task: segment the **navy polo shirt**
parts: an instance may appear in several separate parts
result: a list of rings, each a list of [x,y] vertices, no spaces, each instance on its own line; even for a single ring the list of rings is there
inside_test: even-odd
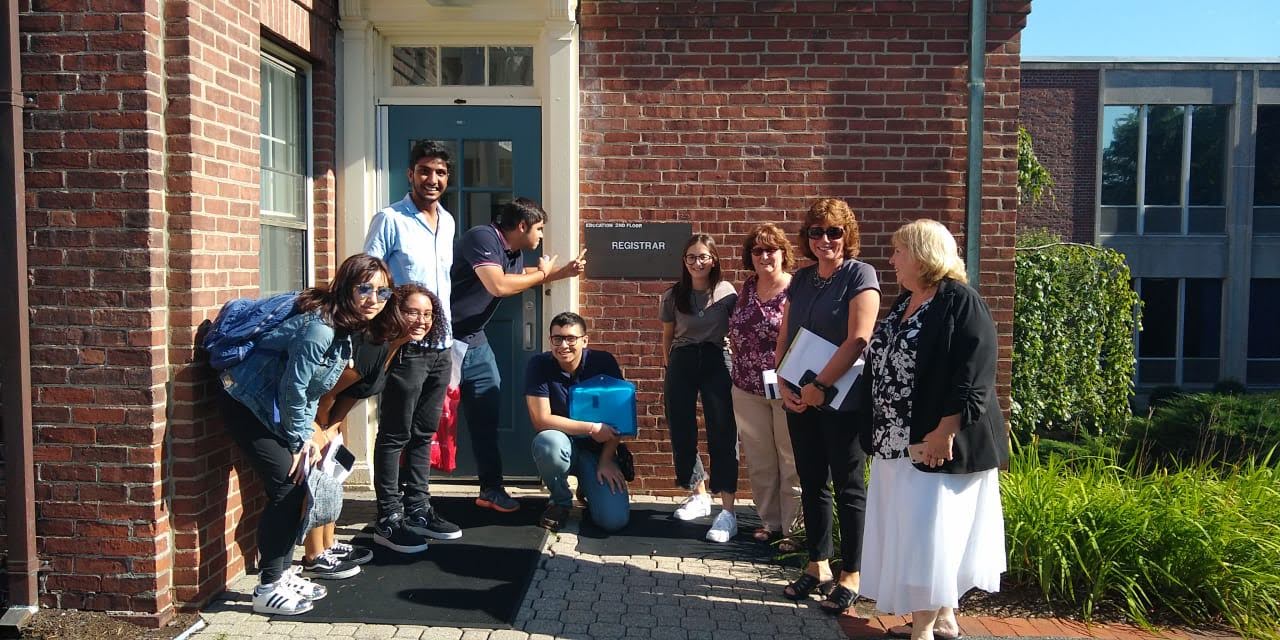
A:
[[[491,224],[471,228],[462,237],[455,251],[451,272],[452,288],[451,298],[452,330],[454,338],[473,346],[487,343],[484,328],[493,315],[501,299],[490,294],[476,273],[476,269],[483,266],[499,266],[506,274],[521,274],[524,270],[523,252],[511,249],[497,227]]]
[[[563,417],[569,417],[569,389],[579,382],[603,374],[622,380],[622,374],[616,360],[609,352],[584,349],[582,358],[577,369],[572,375],[563,371],[551,352],[543,352],[531,357],[527,364],[525,396],[544,397],[549,399],[551,414]]]

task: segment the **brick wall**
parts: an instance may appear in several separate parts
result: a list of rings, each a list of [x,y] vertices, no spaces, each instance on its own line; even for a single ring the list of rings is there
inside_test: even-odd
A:
[[[240,504],[240,462],[213,415],[211,373],[193,361],[194,329],[229,297],[257,293],[259,80],[260,42],[263,32],[301,57],[315,57],[316,179],[318,278],[327,278],[332,271],[334,2],[278,0],[20,0],[24,91],[36,101],[25,111],[29,259],[35,282],[30,291],[39,552],[48,565],[40,595],[43,606],[133,612],[144,622],[163,623],[178,605],[199,605],[243,569],[257,506]]]
[[[792,232],[812,200],[826,196],[846,198],[857,212],[863,233],[863,258],[879,269],[887,299],[898,293],[887,264],[890,234],[903,222],[926,216],[942,220],[963,240],[965,201],[968,7],[966,2],[589,2],[582,2],[581,84],[582,88],[581,213],[583,221],[682,220],[718,239],[725,265],[737,265],[742,235],[758,222],[779,222]],[[1000,395],[1007,399],[1013,294],[1012,254],[1016,199],[1016,133],[1019,80],[1019,36],[1030,3],[997,1],[989,18],[982,250],[982,286],[1000,329]],[[593,322],[593,342],[616,353],[628,376],[639,383],[641,432],[636,445],[641,491],[675,492],[662,408],[657,299],[669,282],[585,281],[582,309]],[[740,283],[745,274],[731,270],[729,280]]]
[[[1024,206],[1019,220],[1021,228],[1046,228],[1072,241],[1089,242],[1094,241],[1098,105],[1098,74],[1096,70],[1046,70],[1032,69],[1023,71],[1021,123],[1031,134],[1037,156],[1056,182],[1052,196],[1033,206]]]

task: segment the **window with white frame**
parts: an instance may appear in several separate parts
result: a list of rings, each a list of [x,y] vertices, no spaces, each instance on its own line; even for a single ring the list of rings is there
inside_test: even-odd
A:
[[[307,126],[306,76],[305,71],[263,54],[261,64],[261,72],[260,169],[260,290],[263,295],[302,289],[306,286],[309,269],[308,246],[309,205],[308,190],[310,171]]]
[[[1225,232],[1227,147],[1230,107],[1223,105],[1109,105],[1103,108],[1101,187],[1099,217],[1100,233],[1104,235],[1129,234],[1158,235],[1221,234]]]
[[[1255,235],[1280,235],[1280,105],[1259,105],[1257,112],[1253,223],[1252,230]]]
[[[1280,385],[1280,332],[1276,331],[1277,319],[1280,315],[1280,279],[1272,278],[1251,279],[1247,357],[1247,382],[1251,385]]]
[[[1138,361],[1137,384],[1148,385],[1210,384],[1219,381],[1222,303],[1222,280],[1194,278],[1141,278],[1134,282],[1143,304],[1141,328],[1137,340]]]
[[[533,48],[526,46],[420,46],[404,47],[392,47],[392,86],[419,87],[464,86],[533,86]]]

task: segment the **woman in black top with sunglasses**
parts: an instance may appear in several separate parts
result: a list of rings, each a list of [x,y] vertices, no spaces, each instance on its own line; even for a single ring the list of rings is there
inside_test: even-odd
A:
[[[880,292],[874,268],[855,259],[859,249],[859,228],[851,208],[842,200],[827,198],[815,202],[808,211],[798,237],[803,255],[816,262],[797,271],[790,282],[775,356],[778,364],[802,327],[839,347],[827,363],[809,363],[817,377],[798,388],[780,384],[800,482],[809,561],[803,575],[784,589],[784,596],[800,601],[829,579],[835,568],[826,566],[832,555],[832,493],[827,484],[829,473],[839,514],[841,534],[841,564],[838,578],[821,606],[829,613],[839,613],[853,604],[860,586],[861,545],[866,496],[863,454],[847,397],[843,406],[829,407],[828,390],[859,359],[869,340],[879,308]]]

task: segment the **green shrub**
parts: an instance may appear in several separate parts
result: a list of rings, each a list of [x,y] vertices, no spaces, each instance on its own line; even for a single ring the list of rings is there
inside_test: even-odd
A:
[[[1010,471],[1001,478],[1009,561],[1008,576],[1015,584],[1038,587],[1047,599],[1074,603],[1087,619],[1102,605],[1115,605],[1144,626],[1155,609],[1171,612],[1189,623],[1223,621],[1247,636],[1276,638],[1280,612],[1280,469],[1250,462],[1225,472],[1203,464],[1141,476],[1106,459],[1096,457],[1069,463],[1055,454],[1042,464],[1033,446],[1015,453]]]
[[[1213,393],[1227,395],[1242,395],[1247,392],[1247,388],[1241,381],[1234,379],[1224,379],[1217,382],[1212,388]]]
[[[1255,456],[1267,455],[1275,448],[1280,447],[1280,393],[1237,395],[1203,394],[1182,394],[1164,401],[1154,409],[1149,420],[1136,421],[1130,435],[1131,443],[1124,449],[1127,454],[1142,454],[1151,462],[1161,464],[1172,462],[1220,462],[1233,463]]]
[[[1153,411],[1171,400],[1180,396],[1185,393],[1180,387],[1173,385],[1162,385],[1154,388],[1148,395],[1148,411]]]
[[[1135,358],[1133,338],[1139,299],[1129,284],[1131,274],[1120,252],[1095,246],[1064,243],[1044,232],[1031,232],[1019,237],[1015,260],[1015,282],[1011,427],[1016,438],[1025,441],[1032,435],[1044,431],[1101,433],[1104,426],[1124,424],[1129,416]]]

